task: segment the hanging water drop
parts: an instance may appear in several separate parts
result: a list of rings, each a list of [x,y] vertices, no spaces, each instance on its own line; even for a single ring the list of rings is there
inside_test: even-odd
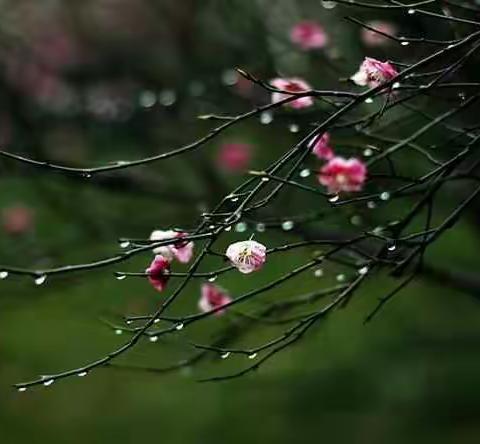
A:
[[[44,382],[43,383],[44,386],[49,386],[53,384],[55,382],[54,379],[49,379]]]
[[[346,278],[345,274],[339,274],[336,276],[336,280],[339,282],[344,282]]]
[[[216,281],[218,277],[218,275],[215,275],[213,276],[209,278],[208,277],[208,282],[211,282],[212,283]]]
[[[27,391],[27,387],[18,387],[17,391],[19,392],[23,392]]]
[[[361,268],[358,271],[358,273],[361,275],[365,275],[367,274],[369,270],[368,266],[365,266]]]
[[[183,329],[184,328],[184,324],[182,323],[178,323],[175,327],[176,330],[179,331]]]
[[[366,157],[369,157],[373,155],[373,150],[371,148],[367,148],[363,151],[363,155]]]
[[[84,173],[83,176],[85,178],[91,178],[91,174],[89,173]]]
[[[158,341],[158,336],[150,336],[149,341],[152,342],[153,342],[153,343]]]
[[[6,279],[9,275],[8,271],[0,271],[0,279]]]
[[[44,284],[45,283],[47,279],[47,275],[43,275],[36,277],[34,281],[35,283],[35,284],[39,286]]]
[[[386,201],[390,199],[390,193],[385,191],[386,192],[382,192],[379,197],[380,197],[381,200]]]
[[[288,128],[290,132],[295,133],[299,132],[300,128],[299,125],[295,124],[290,124]]]
[[[408,46],[409,44],[409,42],[407,41],[402,41],[401,44],[403,46]]]
[[[230,356],[230,352],[224,352],[220,355],[221,359],[226,359]]]
[[[309,177],[311,173],[310,169],[306,168],[307,169],[302,169],[299,174],[300,177],[304,178]]]
[[[317,278],[323,277],[324,273],[323,269],[319,268],[314,271],[314,276]]]
[[[322,0],[321,2],[322,6],[326,9],[332,9],[336,7],[336,3],[337,2],[333,1]]]
[[[231,231],[232,227],[231,225],[230,225],[226,227],[225,226],[224,231],[228,232]]]
[[[269,177],[263,177],[260,179],[264,182],[268,182],[270,180]]]
[[[235,231],[239,233],[245,232],[247,229],[247,224],[244,222],[238,222],[235,227]]]
[[[340,197],[339,195],[335,195],[331,197],[328,200],[329,202],[334,203],[338,201]]]
[[[350,219],[351,224],[355,226],[360,226],[362,223],[362,217],[359,215],[353,215]]]
[[[294,222],[290,220],[286,221],[284,221],[281,226],[284,231],[288,231],[292,229],[294,226]]]
[[[140,93],[139,100],[139,105],[144,108],[150,108],[155,105],[156,101],[156,93],[150,90],[145,90]]]
[[[121,273],[117,273],[116,275],[116,279],[118,280],[122,280],[126,279],[127,276],[126,275]]]
[[[252,353],[248,355],[248,359],[251,359],[252,360],[256,358],[257,354],[255,351],[254,353]]]
[[[122,249],[128,248],[130,245],[130,241],[124,240],[126,241],[120,241],[119,244]]]
[[[160,319],[159,318],[155,318],[153,322],[154,324],[158,324],[160,321]]]
[[[88,372],[87,374],[87,371],[83,371],[78,373],[78,377],[83,377],[87,376]]]
[[[123,334],[123,330],[119,329],[116,329],[115,332],[116,335],[121,335]]]
[[[400,83],[401,82],[395,82],[394,84],[393,82],[392,89],[397,89],[401,86]]]
[[[367,204],[367,208],[370,209],[375,209],[377,206],[375,202],[373,201],[368,201]]]
[[[396,249],[396,245],[393,243],[387,247],[387,250],[391,252],[395,251]]]
[[[263,223],[257,223],[256,227],[256,231],[261,232],[265,232],[266,228],[265,224]]]
[[[367,104],[369,104],[373,103],[373,99],[369,97],[370,98],[366,98],[364,102]]]
[[[414,13],[416,12],[415,9],[408,9],[407,13],[410,15],[416,14]]]

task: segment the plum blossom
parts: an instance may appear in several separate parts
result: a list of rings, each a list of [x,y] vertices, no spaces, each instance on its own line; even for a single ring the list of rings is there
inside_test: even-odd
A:
[[[193,251],[194,243],[191,241],[186,241],[181,239],[187,236],[187,233],[170,230],[163,231],[161,230],[154,230],[150,236],[150,240],[154,241],[158,241],[174,239],[178,239],[179,240],[171,244],[154,248],[153,251],[155,254],[159,254],[169,261],[175,259],[182,263],[188,263],[191,259],[193,255]]]
[[[251,158],[251,145],[244,143],[225,143],[219,149],[217,157],[217,163],[221,169],[230,172],[235,172],[244,171],[249,165]]]
[[[309,144],[311,148],[313,153],[320,159],[329,160],[334,157],[334,153],[333,149],[330,145],[330,135],[327,131],[321,135],[318,135],[313,138]]]
[[[208,283],[204,283],[201,288],[201,296],[198,303],[198,306],[201,312],[208,312],[223,306],[231,302],[232,300],[226,291],[219,287],[213,284]],[[214,313],[216,315],[222,315],[225,311],[225,309],[220,309]]]
[[[307,82],[300,78],[275,78],[269,82],[274,87],[283,91],[297,93],[305,92],[311,90],[311,86]],[[284,104],[284,106],[296,109],[300,109],[312,106],[313,104],[313,97],[305,96]],[[292,96],[288,94],[278,92],[274,92],[272,95],[272,102],[273,104]]]
[[[366,180],[367,174],[367,169],[365,164],[360,160],[356,158],[351,158],[347,159],[337,156],[328,161],[320,170],[318,177],[320,183],[327,187],[329,193],[336,194],[340,192],[350,192],[361,191]]]
[[[242,241],[231,244],[227,249],[226,254],[232,265],[236,267],[241,273],[248,274],[252,272],[257,271],[264,265],[266,258],[266,247],[260,243],[252,240]]]
[[[163,291],[166,286],[169,279],[170,263],[168,259],[161,255],[156,255],[146,272],[148,276],[148,280],[155,289],[160,292]]]
[[[362,28],[361,34],[361,38],[365,45],[373,47],[383,46],[389,43],[388,37],[370,30],[366,28]],[[388,35],[395,36],[397,32],[397,27],[393,24],[388,22],[375,20],[370,22],[366,23],[369,27],[379,31]]]
[[[22,205],[16,205],[5,208],[1,213],[1,220],[2,226],[5,232],[11,235],[20,235],[25,233],[31,230],[34,222],[34,217],[33,213],[31,209]]]
[[[393,78],[398,74],[397,70],[388,62],[381,62],[373,58],[366,57],[360,66],[359,70],[350,78],[356,85],[363,86],[376,87],[387,81],[391,80]]]
[[[291,42],[297,45],[301,49],[305,51],[312,49],[319,49],[325,47],[328,41],[328,37],[322,26],[314,21],[310,20],[303,20],[294,25],[291,29],[290,34],[290,38]]]

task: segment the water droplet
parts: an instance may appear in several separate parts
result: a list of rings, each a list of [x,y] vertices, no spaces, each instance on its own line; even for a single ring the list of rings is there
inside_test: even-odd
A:
[[[358,272],[360,275],[364,275],[368,273],[369,269],[368,266],[365,266],[361,268],[358,271]]]
[[[396,245],[393,243],[387,247],[387,250],[391,252],[395,251],[396,249]]]
[[[154,319],[153,323],[156,324],[158,324],[161,320],[159,318],[155,318],[157,319]]]
[[[353,215],[350,219],[351,224],[355,226],[358,226],[362,224],[362,217],[359,215]]]
[[[328,200],[329,202],[334,203],[338,201],[340,197],[339,195],[335,195],[331,197]]]
[[[263,223],[258,223],[256,226],[256,231],[261,232],[265,232],[266,228],[265,224]]]
[[[373,99],[369,97],[370,98],[366,98],[364,102],[367,104],[369,104],[373,103]]]
[[[345,274],[339,274],[336,276],[336,280],[339,282],[344,282],[346,278]]]
[[[368,201],[367,204],[367,208],[370,209],[374,209],[378,206],[377,205],[374,201]]]
[[[9,275],[8,271],[0,271],[0,279],[6,279]]]
[[[23,392],[27,391],[27,387],[18,387],[17,391],[19,392]]]
[[[47,275],[43,275],[36,277],[34,281],[36,285],[42,285],[46,282],[47,278]]]
[[[287,231],[291,230],[294,226],[294,222],[289,220],[290,221],[284,221],[281,226],[283,230]]]
[[[256,358],[257,354],[258,353],[252,353],[248,355],[248,359],[251,359],[252,360]]]
[[[228,232],[231,231],[232,227],[230,224],[229,226],[225,227],[224,231]]]
[[[416,10],[415,12],[415,9],[408,9],[407,13],[411,15],[415,14]]]
[[[123,330],[119,329],[116,329],[115,332],[116,335],[121,335],[123,334]]]
[[[214,275],[216,276],[213,276],[209,278],[208,277],[208,282],[215,282],[217,280],[218,276],[219,275]]]
[[[374,228],[373,231],[374,234],[379,235],[383,233],[384,229],[383,227],[379,226],[378,226]]]
[[[324,273],[323,269],[319,268],[314,271],[314,276],[317,278],[323,277]]]
[[[400,43],[402,44],[400,45],[404,46],[408,46],[410,43],[408,41],[404,41]]]
[[[264,182],[268,182],[270,180],[269,177],[263,177],[260,179]]]
[[[247,229],[247,224],[244,222],[238,222],[235,227],[235,231],[239,233],[245,232]]]
[[[239,197],[234,195],[235,196],[231,196],[230,199],[231,202],[237,202],[239,199]]]
[[[124,274],[119,273],[117,274],[116,275],[116,279],[119,280],[125,280],[127,276]]]
[[[157,342],[158,340],[158,336],[150,336],[149,341],[152,342]]]
[[[222,83],[227,86],[231,86],[235,85],[238,81],[239,74],[234,70],[232,69],[226,69],[228,70],[224,70],[221,76]]]
[[[88,372],[87,374],[87,371],[83,371],[78,373],[78,377],[83,377],[87,376]]]
[[[176,330],[179,331],[183,329],[184,328],[184,324],[182,323],[178,323],[175,327]]]
[[[299,132],[300,128],[299,125],[295,124],[290,124],[288,128],[290,132],[295,133]]]
[[[388,192],[382,192],[379,197],[380,197],[381,200],[386,201],[390,199],[390,193]]]
[[[299,174],[300,177],[304,178],[309,177],[311,173],[310,169],[306,168],[307,169],[302,169]]]
[[[400,82],[395,82],[394,84],[393,82],[392,89],[397,89],[401,86]]]
[[[321,2],[322,6],[326,9],[332,9],[336,7],[336,3],[337,2],[333,1],[322,0]]]
[[[226,359],[230,356],[230,352],[225,352],[220,355],[221,359]]]
[[[157,99],[156,96],[155,92],[150,90],[145,90],[140,93],[139,99],[139,103],[141,107],[145,108],[149,108],[155,105]]]
[[[273,120],[273,114],[269,111],[265,111],[260,114],[260,122],[265,125],[268,124],[270,124]]]
[[[124,322],[128,325],[131,325],[133,322],[133,320],[127,320]]]
[[[366,157],[369,157],[373,155],[373,150],[371,148],[367,148],[363,151],[363,155]]]
[[[49,379],[44,382],[43,383],[44,386],[49,386],[53,384],[55,382],[54,379]]]
[[[458,95],[458,96],[460,99],[460,100],[464,101],[466,98],[466,94],[464,92],[460,92]]]
[[[159,97],[159,102],[164,106],[170,106],[174,104],[176,100],[176,95],[175,91],[168,89],[160,92]]]
[[[120,241],[119,245],[120,245],[121,248],[128,248],[130,245],[130,241]]]

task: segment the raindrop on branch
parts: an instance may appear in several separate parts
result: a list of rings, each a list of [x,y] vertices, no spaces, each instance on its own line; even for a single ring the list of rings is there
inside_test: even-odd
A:
[[[176,330],[179,331],[183,329],[184,328],[184,324],[182,323],[178,323],[175,327]]]
[[[125,280],[127,276],[124,274],[120,274],[120,273],[116,275],[116,279],[119,280]]]
[[[238,222],[235,227],[235,231],[239,233],[245,232],[247,229],[247,224],[244,222]]]
[[[386,192],[382,192],[379,197],[380,197],[381,200],[386,201],[390,199],[390,193],[385,191]]]
[[[8,271],[0,271],[0,279],[2,279],[2,280],[7,278],[9,275]]]
[[[289,220],[288,221],[284,221],[281,226],[284,231],[290,231],[294,226],[294,222]]]
[[[387,247],[387,250],[391,252],[395,251],[396,249],[396,245],[393,243]]]
[[[120,241],[119,244],[122,249],[128,248],[130,245],[130,241],[124,240],[126,241]]]
[[[369,157],[373,155],[373,150],[371,148],[367,148],[363,151],[363,155],[366,157]]]
[[[265,232],[266,228],[265,224],[263,223],[258,223],[256,226],[256,231],[261,232]]]
[[[123,334],[123,330],[119,329],[116,329],[115,332],[116,335],[121,335]]]
[[[346,278],[345,274],[339,274],[336,276],[336,280],[339,282],[343,282],[347,279]]]
[[[45,283],[47,279],[47,275],[43,275],[36,277],[34,281],[35,283],[35,284],[39,286],[44,284]]]
[[[358,273],[361,275],[365,275],[367,274],[369,270],[368,266],[365,266],[361,268],[358,271]]]
[[[373,201],[368,201],[367,204],[367,208],[370,209],[375,209],[377,206],[375,202]]]
[[[83,377],[87,376],[88,372],[87,374],[87,371],[83,371],[78,373],[78,377]]]
[[[49,386],[53,384],[55,382],[54,379],[49,379],[44,382],[43,383],[44,386]]]
[[[299,125],[295,124],[290,124],[288,128],[290,132],[295,133],[299,132],[300,128],[299,129]]]
[[[248,359],[251,359],[252,360],[256,358],[257,354],[258,353],[252,353],[248,355]]]
[[[139,99],[139,103],[141,107],[146,108],[150,108],[154,106],[156,102],[157,98],[155,92],[154,92],[150,90],[145,90],[140,93]]]
[[[212,283],[216,281],[218,277],[218,275],[215,275],[213,276],[209,278],[208,277],[208,282],[212,282]]]
[[[149,341],[152,342],[153,342],[153,343],[158,341],[158,336],[150,336]]]
[[[307,169],[302,169],[299,174],[300,177],[304,178],[309,177],[311,173],[310,169],[306,168]]]
[[[232,69],[228,69],[224,71],[223,72],[221,76],[222,83],[227,86],[234,86],[238,81],[239,74],[234,70]]]
[[[270,124],[273,120],[273,114],[269,111],[265,111],[260,114],[260,122],[265,125]]]
[[[366,98],[364,102],[367,104],[371,104],[373,103],[373,99],[369,97],[370,98]]]
[[[17,391],[20,392],[25,392],[27,391],[27,387],[18,387]]]
[[[412,15],[416,13],[415,9],[408,9],[407,13],[410,15]]]
[[[230,352],[225,352],[220,355],[221,359],[226,359],[230,356]]]
[[[322,6],[326,9],[332,9],[336,7],[337,6],[335,1],[331,1],[323,0],[321,2]]]
[[[329,202],[334,203],[338,201],[340,197],[339,195],[335,195],[331,197],[328,200]]]
[[[314,276],[317,278],[323,277],[324,273],[323,269],[319,268],[314,271]]]

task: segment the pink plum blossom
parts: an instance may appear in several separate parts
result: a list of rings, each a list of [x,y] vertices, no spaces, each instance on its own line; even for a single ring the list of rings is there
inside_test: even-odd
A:
[[[5,232],[11,235],[20,235],[32,230],[34,216],[33,211],[29,208],[22,205],[16,205],[9,207],[5,208],[1,213],[1,220],[2,226]]]
[[[398,74],[397,70],[388,62],[381,62],[373,58],[366,57],[360,66],[359,71],[354,74],[350,79],[357,85],[362,86],[376,87],[383,83],[392,79]]]
[[[201,296],[198,303],[198,306],[201,312],[208,312],[223,306],[231,302],[232,300],[226,291],[219,287],[213,284],[208,283],[204,283],[201,288]],[[216,315],[220,315],[224,313],[226,309],[221,309],[215,312]]]
[[[235,172],[244,171],[249,165],[251,158],[251,145],[244,143],[225,143],[219,149],[217,157],[217,163],[221,169],[230,172]]]
[[[314,21],[308,20],[303,20],[294,25],[291,29],[290,34],[290,40],[304,51],[312,49],[319,49],[325,47],[328,41],[328,38],[326,33],[322,26]]]
[[[252,240],[242,241],[231,244],[227,249],[226,254],[232,265],[236,267],[241,273],[248,274],[252,272],[257,271],[264,265],[266,258],[266,247],[260,243]]]
[[[328,132],[326,132],[321,135],[315,136],[309,144],[312,149],[313,154],[315,154],[319,159],[328,160],[334,157],[334,153],[333,149],[330,145],[330,136]]]
[[[383,35],[370,30],[366,28],[362,28],[361,34],[361,38],[365,45],[373,47],[379,46],[383,46],[389,43],[389,38]],[[394,36],[396,35],[397,29],[395,25],[391,23],[382,21],[373,21],[366,23],[369,27],[389,35]]]
[[[327,187],[329,193],[335,194],[341,192],[350,192],[359,191],[362,189],[367,177],[367,169],[365,164],[360,160],[356,158],[351,158],[347,159],[337,156],[328,161],[321,169],[319,173],[318,178],[321,184]]]
[[[166,286],[169,279],[170,261],[161,255],[156,255],[146,272],[148,275],[148,279],[152,286],[159,292],[163,291]]]
[[[163,231],[161,230],[154,230],[150,236],[150,240],[155,241],[177,239],[179,240],[171,244],[154,248],[153,251],[155,254],[159,254],[169,261],[175,259],[182,263],[188,263],[191,259],[193,255],[193,251],[194,243],[191,241],[186,241],[181,239],[187,236],[187,233],[170,230]]]
[[[299,93],[305,92],[311,90],[311,86],[307,82],[300,78],[277,78],[270,81],[270,84],[277,89],[288,92]],[[299,109],[309,107],[313,105],[313,99],[309,96],[305,96],[284,104],[284,106],[295,109]],[[285,93],[275,92],[272,95],[272,103],[276,103],[289,97],[291,97],[291,95]]]

